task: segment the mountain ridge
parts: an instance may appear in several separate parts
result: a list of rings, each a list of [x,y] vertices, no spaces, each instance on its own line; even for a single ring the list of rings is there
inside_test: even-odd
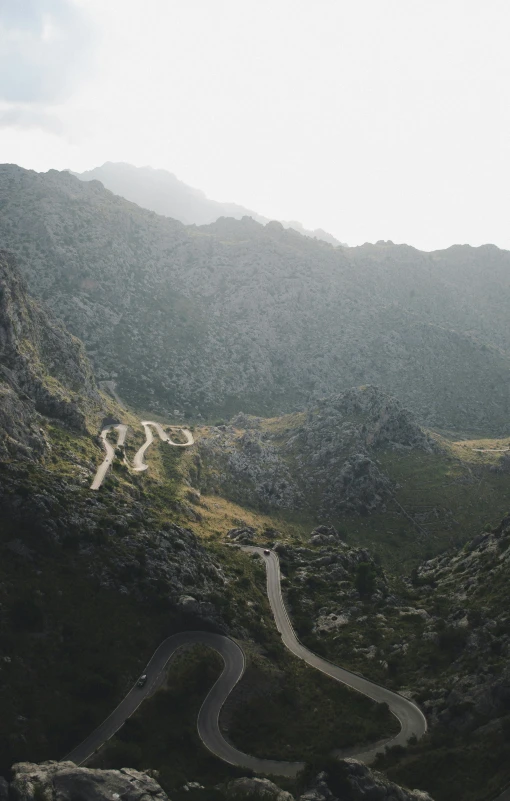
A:
[[[187,225],[202,225],[214,222],[221,217],[230,217],[237,219],[247,216],[264,225],[270,222],[271,218],[266,217],[237,203],[221,202],[209,199],[202,190],[196,189],[179,180],[174,174],[166,170],[149,167],[139,167],[123,162],[106,162],[102,165],[82,173],[71,172],[82,181],[98,180],[110,191],[159,214],[176,219]],[[281,221],[283,226],[297,231],[304,236],[315,237],[336,246],[344,245],[323,229],[308,230],[299,221]]]
[[[120,395],[131,397],[134,404],[166,415],[176,408],[191,417],[231,415],[239,411],[267,415],[291,411],[360,384],[374,384],[399,397],[426,425],[466,432],[505,433],[510,416],[510,335],[506,320],[510,294],[510,253],[493,249],[468,250],[469,260],[441,251],[428,254],[404,246],[378,245],[342,249],[302,236],[274,221],[264,226],[247,217],[239,221],[224,217],[206,226],[188,226],[143,209],[107,191],[99,182],[81,182],[69,173],[38,174],[5,164],[0,170],[0,236],[17,257],[33,294],[42,298],[75,335],[84,341],[99,380],[117,379]]]

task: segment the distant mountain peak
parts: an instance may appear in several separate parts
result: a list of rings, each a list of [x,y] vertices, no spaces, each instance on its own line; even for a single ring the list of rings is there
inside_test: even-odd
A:
[[[81,173],[72,173],[83,181],[98,180],[113,193],[161,215],[174,218],[185,224],[205,225],[215,222],[222,217],[228,217],[240,220],[245,216],[265,225],[272,220],[236,203],[224,203],[209,199],[203,191],[188,185],[179,179],[175,174],[164,169],[149,166],[137,167],[128,163],[107,161],[101,166]],[[304,236],[312,237],[325,241],[334,246],[339,246],[343,244],[330,234],[322,229],[308,230],[298,221],[281,221],[284,228],[292,228]]]

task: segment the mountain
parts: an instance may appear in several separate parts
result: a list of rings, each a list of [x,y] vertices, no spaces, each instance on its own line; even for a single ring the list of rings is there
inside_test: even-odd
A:
[[[67,172],[39,174],[9,164],[0,168],[0,237],[16,255],[33,294],[43,299],[72,332],[84,341],[98,378],[117,380],[119,393],[138,407],[172,414],[176,409],[190,416],[231,415],[237,411],[268,415],[293,410],[361,384],[373,384],[396,396],[426,424],[440,428],[501,434],[507,430],[510,408],[510,338],[505,314],[510,302],[510,254],[491,246],[424,253],[407,246],[383,244],[344,249],[304,237],[274,221],[264,226],[247,217],[239,221],[223,217],[208,226],[190,227],[143,209],[107,191],[98,181],[82,182]]]
[[[3,447],[0,451],[0,645],[0,770],[5,774],[17,762],[11,787],[0,776],[0,797],[39,798],[44,793],[125,792],[187,798],[203,787],[218,801],[249,793],[300,800],[375,797],[429,799],[424,791],[407,791],[392,782],[425,788],[439,801],[451,797],[449,773],[462,788],[463,798],[474,800],[483,780],[495,792],[506,780],[509,683],[507,661],[510,638],[506,598],[510,528],[508,518],[471,538],[489,503],[494,515],[508,504],[508,458],[501,442],[486,444],[495,453],[475,453],[467,442],[455,443],[423,430],[401,403],[372,386],[353,388],[301,412],[267,420],[240,413],[227,425],[193,427],[196,446],[188,450],[152,445],[149,471],[137,475],[128,467],[142,440],[138,418],[99,394],[81,344],[28,295],[12,254],[0,253],[0,359],[3,397],[14,400],[2,404]],[[157,646],[170,634],[194,628],[231,633],[243,647],[247,661],[245,674],[218,723],[234,743],[285,758],[307,756],[306,774],[281,790],[274,784],[251,778],[205,753],[196,734],[196,715],[221,666],[210,651],[187,651],[171,662],[169,686],[154,695],[92,760],[92,771],[55,761],[40,766],[31,763],[62,758],[118,704]],[[285,651],[267,603],[264,567],[228,544],[254,542],[279,554],[287,607],[302,641],[321,654],[419,700],[428,716],[431,736],[379,759],[384,776],[354,761],[332,762],[328,755],[340,736],[346,746],[367,740],[374,729],[383,735],[390,713],[383,708],[367,716],[368,702],[303,666]],[[116,458],[101,491],[90,493],[91,478],[103,457],[96,432],[104,413],[129,425],[125,448],[127,464]],[[445,544],[470,541],[450,554],[434,556]],[[138,770],[157,770],[159,785]],[[401,574],[411,560],[415,565],[409,579]],[[455,764],[444,767],[444,753],[451,754]]]
[[[510,491],[505,470],[508,441],[457,442],[423,430],[399,401],[373,386],[353,388],[339,395],[322,400],[304,412],[268,419],[239,413],[229,423],[211,427],[197,427],[196,464],[190,467],[189,479],[205,496],[220,496],[244,508],[292,521],[297,531],[306,532],[318,524],[338,527],[347,542],[368,548],[395,574],[411,569],[417,562],[473,537],[491,517],[503,516],[510,505]],[[476,450],[486,447],[487,453]]]
[[[19,273],[15,260],[11,254],[0,250],[0,394],[2,401],[0,405],[0,453],[13,455],[42,453],[47,445],[41,423],[41,416],[56,419],[78,430],[86,431],[86,414],[93,410],[98,413],[100,406],[100,397],[82,344],[48,316],[44,310],[28,296],[25,284]]]
[[[186,224],[202,225],[212,223],[224,216],[239,219],[247,215],[262,224],[268,223],[270,219],[235,203],[222,203],[210,199],[200,190],[190,187],[166,170],[147,167],[138,168],[126,163],[107,162],[101,166],[82,173],[72,173],[84,181],[98,180],[110,191],[145,208],[162,215],[176,219]],[[304,228],[302,224],[296,221],[281,222],[284,227],[296,230],[303,235],[317,238],[338,247],[342,244],[330,234],[322,229],[310,230]]]

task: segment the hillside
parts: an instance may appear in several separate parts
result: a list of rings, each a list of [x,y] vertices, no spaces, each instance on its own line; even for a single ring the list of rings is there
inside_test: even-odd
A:
[[[486,275],[487,292],[462,289],[458,265],[448,264],[448,253],[423,254],[405,246],[379,245],[356,249],[334,248],[271,223],[263,227],[248,217],[239,221],[223,218],[209,226],[191,227],[142,209],[106,191],[98,182],[83,183],[68,173],[38,174],[7,164],[0,169],[0,234],[6,246],[16,253],[32,292],[45,300],[57,316],[84,342],[99,379],[116,379],[120,395],[128,397],[134,405],[167,414],[177,409],[191,417],[229,415],[239,411],[266,415],[299,409],[319,398],[332,395],[359,384],[375,384],[396,395],[426,424],[441,428],[501,435],[508,431],[510,371],[501,309],[508,303],[508,253],[492,248],[467,249],[470,274]]]
[[[188,225],[192,224],[201,225],[212,223],[222,217],[238,219],[247,216],[262,224],[267,224],[271,220],[253,211],[234,203],[223,203],[209,199],[202,191],[191,187],[178,179],[175,175],[165,170],[148,167],[137,168],[130,164],[107,162],[101,166],[82,173],[73,173],[82,181],[98,180],[108,189],[117,195],[164,216],[170,217]],[[336,246],[343,244],[322,229],[310,230],[304,228],[302,224],[296,221],[281,221],[285,228],[291,228],[306,236],[315,237]]]
[[[277,635],[262,582],[264,568],[221,542],[239,514],[233,507],[228,515],[203,508],[187,477],[182,450],[152,446],[148,474],[136,474],[128,465],[141,442],[138,419],[98,393],[82,346],[27,296],[12,257],[2,255],[1,315],[2,335],[1,363],[11,390],[30,419],[20,419],[19,407],[3,404],[3,421],[11,436],[0,456],[0,651],[0,772],[6,777],[13,762],[61,758],[100,722],[125,694],[161,641],[173,633],[195,629],[232,634],[244,647],[248,664],[270,678],[275,710],[286,706],[280,689],[292,682],[321,708],[328,703],[335,712],[326,725],[322,716],[309,717],[306,704],[293,717],[297,758],[332,748],[338,741],[347,746],[377,740],[396,728],[387,709],[308,672],[289,657]],[[133,766],[143,759],[151,768],[163,763],[165,787],[182,786],[182,770],[213,783],[240,774],[204,751],[196,733],[196,713],[219,665],[206,649],[172,660],[173,695],[164,691],[143,711],[150,716],[171,704],[171,714],[164,714],[165,737],[175,744],[160,757],[150,735],[139,746],[125,740],[142,730],[128,726],[123,740],[111,744],[101,758]],[[121,417],[129,428],[125,451],[128,463],[116,460],[99,492],[90,492],[91,478],[102,457],[96,426],[105,414],[111,420]],[[283,715],[273,736],[275,753],[281,746]],[[338,733],[339,713],[348,724],[347,731]],[[7,786],[0,775],[0,792]],[[14,438],[19,431],[28,441]],[[310,733],[315,747],[306,744]],[[41,448],[31,440],[38,435]]]
[[[88,414],[99,418],[102,403],[88,362],[82,344],[48,316],[44,310],[30,298],[13,257],[5,251],[0,251],[0,397],[0,455],[13,457],[41,455],[48,446],[41,424],[41,416],[58,420],[75,429],[86,431]]]
[[[82,345],[28,296],[12,256],[0,253],[0,574],[0,771],[5,773],[14,761],[27,758],[58,758],[96,723],[138,667],[162,633],[190,625],[198,617],[203,625],[223,629],[227,626],[208,598],[225,584],[224,572],[189,529],[175,525],[171,481],[167,484],[163,519],[156,520],[157,498],[152,497],[150,507],[135,480],[122,483],[122,476],[108,475],[108,488],[100,494],[90,493],[91,478],[102,455],[95,432],[106,414],[112,419],[122,411],[99,393]],[[194,594],[193,610],[178,606],[191,584]],[[136,635],[141,653],[130,653],[133,633],[144,621],[144,629]]]
[[[256,755],[307,760],[305,776],[284,785],[305,801],[320,790],[328,798],[325,780],[313,774],[313,766],[327,764],[332,778],[347,780],[354,799],[373,791],[406,797],[405,791],[354,762],[332,767],[331,752],[391,736],[396,728],[388,709],[309,669],[285,650],[270,613],[262,564],[231,546],[253,541],[280,553],[286,602],[299,635],[311,648],[392,688],[414,694],[428,714],[431,735],[403,752],[391,752],[379,762],[391,780],[429,790],[441,801],[449,785],[442,765],[446,737],[456,760],[463,741],[481,777],[490,751],[478,744],[480,728],[498,759],[505,755],[508,633],[504,599],[509,535],[508,520],[473,540],[459,553],[434,557],[447,545],[466,542],[483,521],[509,505],[507,452],[508,442],[453,442],[423,429],[399,401],[371,385],[351,389],[298,413],[265,420],[240,413],[228,424],[192,427],[196,444],[188,449],[171,448],[163,441],[151,446],[148,471],[139,474],[129,466],[143,439],[138,418],[98,393],[82,346],[28,296],[11,255],[1,255],[1,361],[7,388],[30,416],[26,425],[17,407],[2,406],[11,440],[0,454],[0,610],[0,710],[0,771],[6,776],[12,763],[61,758],[102,720],[130,688],[157,645],[172,633],[195,629],[232,634],[245,651],[246,671],[221,715],[220,728],[236,745]],[[238,770],[212,757],[200,744],[195,720],[207,690],[218,674],[218,655],[203,649],[183,652],[169,665],[168,684],[148,700],[93,760],[94,767],[157,770],[163,789],[176,799],[191,798],[189,780],[197,781],[222,800],[225,782],[242,788]],[[103,414],[128,425],[127,441],[98,492],[90,492],[91,479],[103,457],[96,432]],[[491,788],[498,789],[506,778],[505,771],[494,768]],[[41,447],[15,436],[40,436]],[[421,658],[429,660],[431,675],[423,676]],[[400,576],[412,566],[411,580]]]
[[[305,546],[310,529],[319,524],[335,526],[347,542],[368,547],[393,571],[400,574],[428,555],[433,556],[453,544],[461,545],[490,521],[502,516],[510,506],[510,490],[506,469],[506,453],[480,453],[473,448],[507,448],[508,442],[455,442],[421,428],[412,414],[396,399],[371,386],[355,388],[311,406],[306,412],[268,419],[239,414],[225,425],[197,429],[197,453],[190,467],[190,480],[206,495],[217,496],[272,517],[277,530],[284,524],[293,528],[293,538]]]

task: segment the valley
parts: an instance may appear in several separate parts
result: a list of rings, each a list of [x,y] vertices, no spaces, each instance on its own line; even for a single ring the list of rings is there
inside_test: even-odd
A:
[[[510,635],[507,596],[510,492],[507,334],[495,294],[505,298],[507,253],[481,249],[425,254],[389,243],[353,248],[335,247],[270,223],[222,219],[203,227],[181,225],[63,173],[34,174],[9,165],[2,167],[0,231],[10,250],[0,252],[0,550],[0,772],[9,778],[12,764],[59,760],[57,771],[112,771],[157,772],[159,787],[174,800],[224,799],[261,775],[279,783],[274,791],[312,801],[330,801],[328,781],[355,801],[367,797],[446,801],[493,801],[510,780]],[[413,301],[417,285],[424,301],[419,310]],[[460,258],[470,280],[458,279]],[[493,276],[480,287],[480,269]]]

